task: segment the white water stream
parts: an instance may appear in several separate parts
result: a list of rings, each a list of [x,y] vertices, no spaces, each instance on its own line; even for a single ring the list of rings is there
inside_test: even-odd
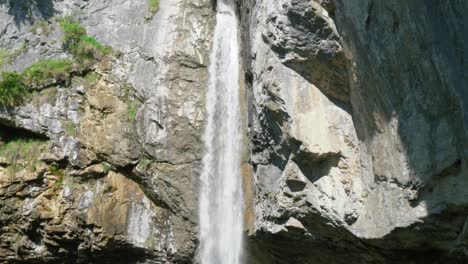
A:
[[[242,259],[243,205],[242,182],[240,167],[241,159],[241,143],[242,137],[240,111],[239,62],[239,48],[237,26],[237,21],[233,0],[218,0],[214,40],[209,69],[209,84],[206,101],[208,117],[204,136],[205,148],[201,178],[200,197],[200,246],[199,257],[202,264],[240,264]]]

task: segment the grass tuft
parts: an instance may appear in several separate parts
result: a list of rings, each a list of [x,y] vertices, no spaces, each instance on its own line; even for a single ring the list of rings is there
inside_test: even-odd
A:
[[[0,149],[0,156],[4,157],[11,164],[7,168],[7,172],[10,177],[14,177],[17,172],[21,170],[26,168],[32,171],[35,171],[39,161],[39,157],[45,150],[47,146],[47,142],[41,140],[27,139],[23,139],[20,138],[10,141],[3,145]],[[19,162],[21,159],[21,163]]]
[[[66,120],[68,121],[64,121],[62,124],[64,131],[67,135],[74,137],[77,137],[78,133],[78,129],[75,123],[74,123],[70,120]]]
[[[30,87],[35,87],[37,88],[51,83],[68,81],[70,78],[70,74],[73,69],[73,62],[68,59],[60,59],[58,60],[47,59],[36,62],[32,65],[24,70],[22,74],[23,79],[23,83]]]
[[[47,144],[44,140],[27,139],[23,139],[19,138],[8,142],[0,148],[0,155],[6,158],[9,162],[13,162],[20,158],[24,159],[31,158],[35,158],[39,156],[42,152]]]
[[[87,35],[86,29],[74,20],[70,18],[62,19],[60,23],[65,35],[63,41],[64,46],[83,67],[87,68],[98,61],[102,60],[106,56],[112,54],[113,50],[110,46],[103,45],[93,37]]]
[[[64,170],[60,169],[56,166],[54,165],[50,165],[49,168],[50,174],[56,177],[55,185],[58,186],[63,186],[64,178],[65,178],[65,174]]]

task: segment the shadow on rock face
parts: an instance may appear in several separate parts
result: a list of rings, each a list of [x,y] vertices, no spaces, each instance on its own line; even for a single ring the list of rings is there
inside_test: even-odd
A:
[[[331,98],[345,103],[349,103],[349,79],[347,67],[347,59],[343,50],[341,40],[333,22],[326,10],[316,2],[312,2],[299,0],[293,0],[290,4],[285,4],[281,12],[271,14],[267,20],[267,27],[268,31],[262,35],[264,42],[269,45],[284,65],[294,70],[304,78],[316,86],[325,94]]]
[[[0,0],[0,5],[8,7],[8,14],[14,17],[14,21],[17,27],[19,27],[26,22],[31,22],[37,19],[46,20],[54,16],[55,12],[53,0]]]
[[[287,119],[275,97],[266,93],[270,98],[265,117],[260,115],[261,133],[259,137],[271,151],[269,163],[273,168],[264,169],[264,164],[256,175],[262,180],[259,188],[267,190],[259,195],[258,218],[280,227],[259,229],[251,238],[253,254],[263,254],[258,263],[444,263],[444,259],[451,263],[467,263],[468,198],[468,81],[466,73],[468,33],[464,14],[468,9],[468,2],[435,0],[419,1],[332,0],[328,1],[288,0],[275,7],[273,2],[264,14],[262,10],[257,13],[263,16],[265,23],[261,41],[275,54],[282,64],[316,87],[332,102],[352,116],[353,129],[358,139],[350,141],[359,147],[359,173],[348,181],[358,185],[361,178],[364,189],[357,191],[356,201],[346,199],[343,208],[359,204],[355,212],[343,214],[345,230],[339,229],[341,223],[332,222],[328,214],[341,199],[330,199],[329,203],[317,203],[319,212],[311,211],[304,215],[302,209],[308,206],[304,197],[308,186],[332,187],[333,181],[320,185],[333,168],[342,169],[338,161],[347,157],[347,152],[325,151],[323,157],[318,158],[306,143],[304,151],[299,150],[303,142],[295,142],[285,136],[288,129],[283,123],[296,117],[293,112]],[[289,237],[279,228],[287,227],[289,216],[299,220],[310,237],[298,235],[293,227]],[[278,90],[292,96],[292,89],[276,89],[270,80],[258,78],[257,83],[267,84],[261,91]],[[270,182],[278,182],[281,177],[286,179],[282,190]],[[328,198],[324,194],[308,201],[323,201]],[[357,242],[363,243],[364,247],[346,247]],[[359,251],[368,253],[372,258],[363,255],[351,256]],[[328,11],[328,15],[312,2],[319,3]],[[278,197],[290,207],[282,207],[277,201]],[[351,197],[347,192],[356,186],[344,189],[344,197]],[[336,257],[327,260],[327,249]],[[267,75],[270,70],[266,66],[260,72]],[[253,145],[261,151],[261,147],[254,138]],[[322,243],[326,248],[312,253]],[[254,162],[268,163],[255,156]],[[342,247],[349,251],[340,258]],[[289,158],[294,162],[293,166],[287,166]],[[333,195],[338,193],[336,189],[327,191]],[[305,123],[317,121],[310,117]],[[322,189],[313,193],[327,193]]]

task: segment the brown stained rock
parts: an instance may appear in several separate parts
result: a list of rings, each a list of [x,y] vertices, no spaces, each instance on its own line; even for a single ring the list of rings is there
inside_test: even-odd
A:
[[[79,152],[84,152],[81,156],[83,161],[94,159],[86,154],[86,150],[91,152],[98,156],[103,156],[107,158],[108,162],[122,166],[133,163],[138,157],[138,149],[135,144],[135,139],[130,133],[133,127],[128,120],[128,105],[114,93],[114,89],[111,84],[101,80],[98,84],[87,91],[86,98],[88,104],[84,107],[80,124],[80,133],[79,135],[82,146],[85,150]]]

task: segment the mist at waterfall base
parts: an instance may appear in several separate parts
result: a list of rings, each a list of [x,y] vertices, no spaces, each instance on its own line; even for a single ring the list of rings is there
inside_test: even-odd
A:
[[[200,210],[200,234],[199,261],[203,264],[240,264],[242,260],[243,205],[242,182],[240,167],[241,157],[241,134],[239,71],[239,45],[237,35],[237,21],[233,0],[218,0],[215,31],[209,69],[209,84],[206,101],[206,107],[208,115],[204,137],[205,149],[201,179],[199,210]]]

